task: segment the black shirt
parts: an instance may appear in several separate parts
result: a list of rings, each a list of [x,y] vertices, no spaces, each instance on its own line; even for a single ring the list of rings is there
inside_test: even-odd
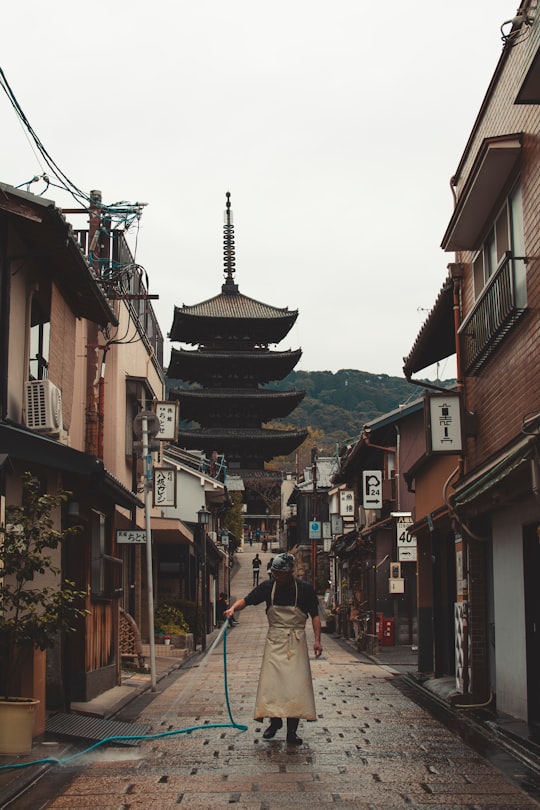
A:
[[[313,617],[319,615],[319,608],[317,595],[312,585],[302,580],[297,579],[298,592],[297,605],[305,614]],[[254,588],[245,598],[246,605],[256,605],[266,601],[267,610],[271,603],[271,594],[274,583],[273,579],[269,578]],[[293,580],[292,585],[276,585],[274,596],[274,604],[277,606],[293,606],[295,603],[295,589]]]

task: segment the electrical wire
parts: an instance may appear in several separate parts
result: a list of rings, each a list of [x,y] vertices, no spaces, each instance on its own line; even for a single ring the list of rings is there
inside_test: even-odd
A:
[[[225,698],[230,723],[207,723],[169,731],[152,734],[128,735],[113,735],[100,740],[91,746],[70,756],[61,759],[49,757],[22,763],[16,763],[0,766],[0,771],[11,769],[20,769],[35,765],[48,764],[63,766],[95,750],[106,743],[128,741],[149,741],[191,733],[200,730],[227,728],[233,728],[243,732],[248,731],[248,726],[236,722],[233,718],[229,700],[227,670],[227,649],[226,640],[230,622],[226,622],[210,648],[206,651],[206,656],[210,655],[219,642],[223,637],[223,662]]]
[[[142,215],[142,211],[146,203],[137,202],[133,203],[123,200],[107,205],[97,201],[88,193],[79,188],[61,169],[49,153],[30,123],[15,95],[2,68],[0,66],[0,86],[4,91],[25,131],[26,137],[30,136],[41,157],[47,166],[51,174],[58,180],[60,185],[55,184],[47,175],[41,162],[36,155],[39,164],[42,169],[42,174],[17,186],[19,188],[26,185],[27,191],[32,183],[42,179],[49,185],[68,192],[85,209],[89,211],[97,207],[128,230],[134,222],[138,222]],[[35,147],[31,144],[33,151]],[[41,194],[45,193],[46,189]]]

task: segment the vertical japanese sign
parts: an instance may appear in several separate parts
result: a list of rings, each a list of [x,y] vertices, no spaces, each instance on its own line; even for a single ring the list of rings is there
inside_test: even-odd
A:
[[[382,471],[370,470],[364,470],[362,474],[363,478],[363,505],[365,509],[378,509],[382,508]]]
[[[429,446],[432,452],[444,452],[449,453],[462,451],[460,399],[459,395],[450,392],[446,394],[430,394],[427,398],[427,424],[429,435]]]
[[[349,517],[354,518],[354,491],[350,489],[341,490],[339,494],[340,498],[340,515],[343,517]]]
[[[159,422],[159,431],[156,436],[157,440],[168,441],[176,441],[178,430],[178,401],[159,401],[155,403],[155,412]]]
[[[153,505],[162,507],[169,506],[176,506],[176,468],[164,468],[154,467],[153,486]]]

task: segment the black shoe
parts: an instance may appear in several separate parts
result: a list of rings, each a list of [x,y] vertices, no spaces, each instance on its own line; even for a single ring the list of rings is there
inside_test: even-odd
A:
[[[283,723],[281,718],[272,718],[270,721],[270,725],[266,728],[262,735],[264,739],[272,739],[275,735],[278,730],[282,728]]]
[[[289,732],[286,737],[288,745],[289,744],[299,746],[303,744],[303,739],[297,736],[298,735],[294,732]]]

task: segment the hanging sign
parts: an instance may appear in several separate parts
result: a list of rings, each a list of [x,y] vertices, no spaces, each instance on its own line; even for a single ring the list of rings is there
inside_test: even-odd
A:
[[[343,520],[342,516],[334,513],[330,514],[331,527],[331,531],[332,535],[339,535],[343,533]]]
[[[450,392],[446,394],[429,394],[426,398],[426,424],[428,432],[428,446],[433,453],[453,453],[462,451],[460,395]]]
[[[155,403],[155,413],[159,421],[159,431],[156,438],[161,441],[176,441],[178,430],[178,401],[159,401]]]
[[[176,483],[177,477],[176,472],[176,468],[164,468],[154,467],[153,486],[153,505],[164,507],[169,506],[176,507]]]
[[[372,470],[364,470],[362,474],[363,478],[363,505],[365,509],[378,509],[382,508],[382,471]]]
[[[349,489],[339,491],[340,501],[340,515],[343,517],[354,517],[354,490]]]

